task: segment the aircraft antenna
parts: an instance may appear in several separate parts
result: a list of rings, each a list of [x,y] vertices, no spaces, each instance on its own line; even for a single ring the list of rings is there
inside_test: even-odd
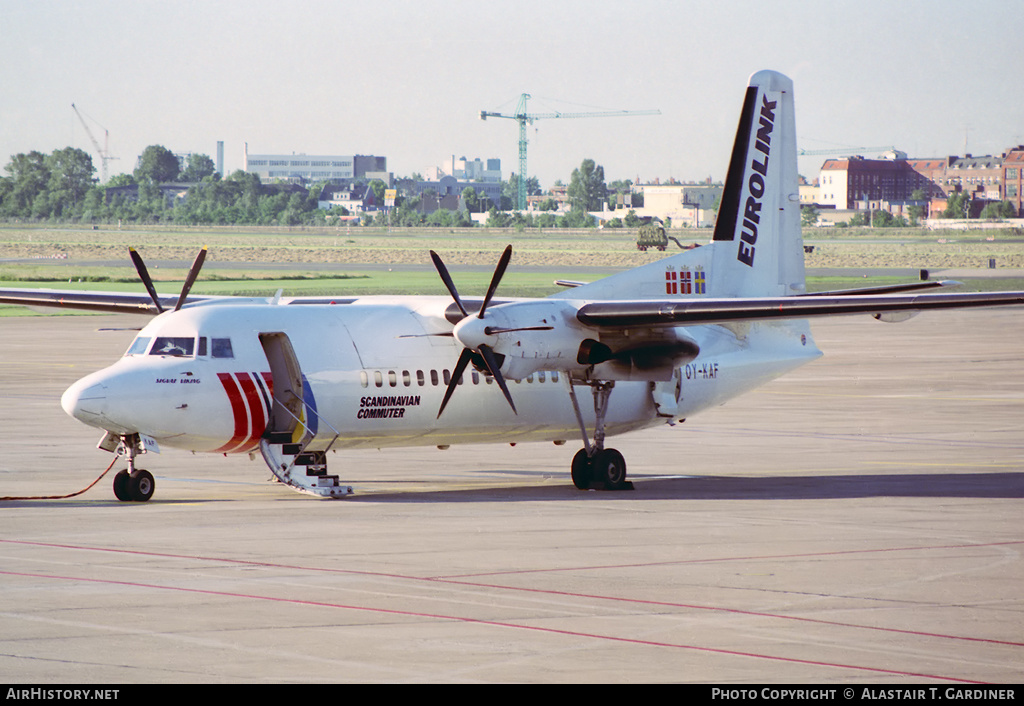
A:
[[[556,112],[531,114],[527,112],[527,104],[530,94],[522,93],[514,114],[480,111],[480,119],[485,120],[489,117],[505,118],[515,120],[519,126],[519,139],[518,143],[519,163],[517,202],[517,210],[526,211],[527,148],[527,137],[526,126],[540,119],[573,118],[614,117],[652,115],[661,115],[661,110],[645,110],[631,111],[627,110],[569,113]]]

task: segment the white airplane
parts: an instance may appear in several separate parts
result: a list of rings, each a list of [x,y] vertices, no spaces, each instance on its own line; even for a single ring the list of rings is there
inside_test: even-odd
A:
[[[138,253],[130,252],[149,295],[0,289],[0,302],[155,314],[119,361],[74,383],[61,398],[67,414],[106,433],[98,446],[127,456],[127,467],[114,477],[114,493],[120,500],[145,501],[154,493],[153,475],[135,466],[140,454],[163,446],[210,453],[261,454],[277,479],[298,491],[331,498],[352,492],[327,470],[328,452],[357,448],[549,441],[559,444],[578,434],[584,445],[572,461],[571,478],[578,489],[631,488],[622,454],[604,444],[608,436],[684,419],[761,385],[820,356],[809,327],[811,317],[866,313],[884,320],[903,320],[925,309],[1023,304],[1024,292],[918,294],[915,290],[945,284],[936,282],[813,294],[805,292],[792,81],[777,72],[761,71],[749,81],[712,243],[541,299],[498,299],[494,295],[512,254],[505,249],[484,299],[461,299],[440,257],[430,254],[452,297],[422,296],[261,299],[187,296],[206,254],[201,251],[177,300],[159,297]],[[581,405],[576,391],[589,388],[594,404]]]

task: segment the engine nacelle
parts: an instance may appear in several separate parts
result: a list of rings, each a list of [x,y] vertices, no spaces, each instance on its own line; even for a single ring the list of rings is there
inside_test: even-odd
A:
[[[669,381],[678,367],[695,359],[700,354],[700,347],[695,341],[679,329],[662,329],[654,336],[596,342],[588,340],[581,347],[578,362],[583,363],[588,362],[594,365],[592,377],[599,379],[641,381]]]
[[[642,329],[637,331],[603,331],[579,323],[576,306],[555,299],[532,302],[513,302],[491,307],[482,320],[471,314],[458,321],[453,332],[456,339],[469,350],[478,351],[484,345],[494,352],[503,377],[518,381],[540,370],[554,370],[585,374],[594,379],[664,381],[671,379],[674,370],[696,358],[700,352],[698,344],[680,327]]]
[[[582,343],[595,334],[577,321],[576,308],[563,302],[551,301],[519,302],[498,306],[488,310],[482,331],[495,353],[504,357],[501,366],[502,374],[511,379],[522,379],[539,370],[581,370],[588,366],[577,362],[577,356]],[[460,331],[456,334],[465,346],[473,340],[464,341]]]

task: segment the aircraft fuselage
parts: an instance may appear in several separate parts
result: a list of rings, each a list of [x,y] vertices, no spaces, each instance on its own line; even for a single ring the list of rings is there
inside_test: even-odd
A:
[[[566,370],[577,363],[550,359],[537,364],[551,367],[508,382],[519,413],[510,410],[491,375],[468,369],[443,417],[437,412],[461,346],[452,336],[430,335],[451,301],[443,297],[370,298],[331,305],[275,305],[259,303],[191,307],[160,315],[141,331],[129,352],[116,363],[75,383],[61,399],[66,412],[86,423],[120,435],[138,433],[155,439],[160,445],[200,452],[245,453],[255,451],[273,419],[275,388],[272,360],[281,353],[272,341],[286,338],[301,378],[303,406],[294,410],[301,429],[315,435],[309,449],[409,446],[496,442],[555,441],[578,438],[580,431],[568,391]],[[721,326],[688,327],[687,335],[696,339],[702,352],[665,382],[617,381],[605,424],[609,436],[684,417],[727,400],[820,355],[799,321],[789,324],[754,325],[739,333]],[[580,406],[586,424],[594,425],[595,414],[587,398]],[[276,398],[286,396],[280,383]]]

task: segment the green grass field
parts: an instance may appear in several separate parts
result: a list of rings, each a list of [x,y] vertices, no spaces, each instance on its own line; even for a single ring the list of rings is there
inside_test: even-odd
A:
[[[174,260],[187,263],[204,244],[211,254],[193,293],[269,297],[282,288],[286,296],[322,296],[443,294],[447,293],[435,271],[360,270],[358,262],[429,264],[427,250],[436,249],[449,264],[494,264],[506,243],[514,243],[515,255],[498,291],[501,297],[542,297],[559,290],[554,279],[585,279],[571,268],[586,265],[627,269],[672,253],[636,252],[634,231],[624,230],[581,231],[400,229],[393,232],[375,228],[261,229],[150,227],[129,229],[0,225],[0,286],[105,291],[145,292],[128,258],[127,247],[136,246],[148,262]],[[985,258],[998,256],[1001,264],[1022,255],[1024,247],[1013,232],[948,234],[940,244],[936,233],[918,229],[808,229],[804,238],[827,241],[808,257],[808,266],[849,266],[851,276],[808,278],[809,291],[855,288],[908,281],[899,277],[862,278],[852,274],[860,268],[907,267],[892,260],[893,255],[912,247],[928,257],[936,250],[987,263]],[[186,275],[187,267],[149,267],[160,294],[176,295]],[[978,277],[964,280],[962,291],[1024,290],[1021,279]],[[482,296],[490,280],[490,271],[452,273],[460,294]],[[674,234],[684,241],[707,241],[710,230],[675,229]],[[0,305],[0,316],[35,314],[39,311]],[[335,271],[311,273],[304,264],[330,262]],[[218,267],[218,261],[246,262],[243,268]],[[836,264],[817,261],[833,253],[844,260]],[[268,262],[290,264],[287,270],[263,266]],[[46,259],[56,253],[69,253],[68,260]],[[545,266],[545,274],[516,265]],[[124,261],[121,267],[108,267],[98,263]]]

